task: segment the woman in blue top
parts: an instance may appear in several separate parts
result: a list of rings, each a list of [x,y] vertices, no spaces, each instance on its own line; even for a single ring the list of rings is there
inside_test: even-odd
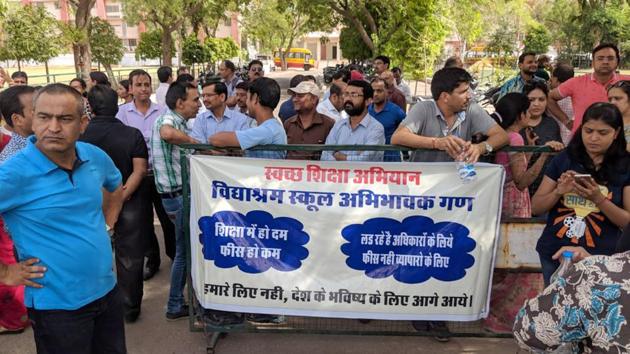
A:
[[[549,279],[560,263],[551,257],[563,246],[583,246],[589,253],[609,255],[613,254],[621,229],[630,222],[630,161],[623,132],[623,121],[621,113],[614,105],[607,103],[595,103],[588,108],[584,115],[582,124],[572,139],[567,149],[553,159],[546,170],[542,183],[532,199],[532,211],[534,215],[548,213],[547,224],[537,244],[536,250],[539,253],[545,285],[549,285]]]

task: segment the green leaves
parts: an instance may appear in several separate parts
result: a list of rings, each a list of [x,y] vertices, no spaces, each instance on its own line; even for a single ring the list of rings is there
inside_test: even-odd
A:
[[[543,26],[539,24],[531,24],[528,29],[523,43],[525,47],[523,51],[529,51],[534,52],[540,54],[547,53],[549,45],[551,44],[551,36],[548,30]]]
[[[33,60],[39,62],[45,62],[59,54],[63,48],[64,43],[60,25],[58,21],[46,12],[45,8],[28,5],[24,5],[10,10],[7,14],[4,23],[3,28],[5,40],[3,44],[2,53],[5,58],[20,61],[24,61]]]
[[[142,60],[159,59],[162,54],[161,48],[162,30],[152,30],[141,33],[138,44],[136,48],[135,54],[136,60]],[[171,56],[174,55],[174,50],[171,54]]]
[[[107,65],[112,65],[117,63],[122,59],[124,52],[124,48],[121,39],[117,36],[113,27],[106,21],[97,17],[92,19],[89,31],[89,41],[93,58],[102,64]]]

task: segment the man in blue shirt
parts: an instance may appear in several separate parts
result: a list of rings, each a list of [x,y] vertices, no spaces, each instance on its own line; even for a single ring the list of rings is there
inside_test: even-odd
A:
[[[385,81],[379,77],[372,80],[371,85],[374,92],[372,102],[368,107],[368,113],[383,125],[385,134],[385,144],[390,144],[392,135],[406,116],[406,113],[397,105],[391,102],[388,98],[388,93]],[[397,151],[387,151],[384,155],[384,161],[392,161],[397,162],[401,161],[401,154]]]
[[[530,82],[537,81],[545,82],[545,80],[534,75],[538,71],[538,66],[536,60],[536,53],[532,52],[524,52],[519,56],[518,60],[519,74],[506,82],[502,85],[499,94],[494,102],[497,102],[508,93],[512,92],[523,93],[526,84]]]
[[[122,303],[112,268],[112,255],[111,242],[107,231],[116,223],[122,204],[121,175],[109,157],[101,149],[76,141],[88,125],[82,96],[68,85],[53,84],[40,89],[34,101],[33,136],[29,137],[27,147],[0,166],[0,212],[10,230],[21,262],[13,265],[0,264],[0,282],[12,285],[26,285],[25,302],[33,327],[37,351],[41,353],[126,353]]]
[[[327,145],[381,145],[385,143],[384,126],[368,113],[368,104],[373,96],[373,90],[369,83],[362,80],[354,80],[349,82],[343,93],[344,103],[344,110],[350,116],[336,122],[328,136],[325,143]],[[383,161],[383,151],[332,151],[328,150],[322,152],[321,160],[326,161]]]
[[[227,108],[228,89],[225,83],[221,82],[209,82],[204,85],[202,89],[202,97],[203,103],[207,109],[205,112],[198,114],[195,120],[191,135],[191,137],[203,144],[208,143],[208,138],[218,132],[225,131],[236,131],[249,129],[253,123],[253,120],[245,115],[235,110],[231,110]]]
[[[208,140],[211,145],[218,147],[239,147],[244,150],[259,145],[268,145],[272,144],[287,145],[287,137],[283,125],[278,119],[274,117],[273,112],[277,106],[280,98],[280,87],[275,80],[268,78],[262,77],[250,83],[248,91],[248,98],[247,102],[249,114],[256,120],[258,126],[254,128],[232,132],[219,132],[211,136]],[[285,159],[286,151],[246,151],[244,156],[256,158]]]

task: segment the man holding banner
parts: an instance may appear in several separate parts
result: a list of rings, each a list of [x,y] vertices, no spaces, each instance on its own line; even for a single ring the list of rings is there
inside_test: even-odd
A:
[[[282,145],[287,145],[287,137],[283,125],[278,119],[274,117],[273,112],[277,106],[280,99],[280,87],[276,81],[272,79],[263,77],[251,82],[248,89],[248,94],[247,103],[249,115],[255,119],[258,126],[250,129],[233,132],[220,132],[210,136],[208,140],[211,145],[218,147],[239,147],[244,150],[259,145],[277,144]],[[245,151],[245,157],[277,159],[285,159],[285,151],[259,151]]]

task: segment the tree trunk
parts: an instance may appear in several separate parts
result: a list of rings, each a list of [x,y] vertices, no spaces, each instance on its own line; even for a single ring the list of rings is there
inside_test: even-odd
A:
[[[21,60],[17,60],[18,70],[19,71],[21,71]]]
[[[170,28],[163,28],[162,41],[162,66],[172,66],[172,59],[171,55],[173,43],[172,34],[171,36]]]
[[[103,63],[103,67],[104,67],[107,74],[110,79],[110,81],[111,85],[114,90],[117,90],[118,86],[118,81],[114,74],[110,64],[107,64]]]
[[[89,35],[88,31],[91,20],[91,10],[95,4],[96,0],[70,0],[70,4],[74,7],[75,13],[75,27],[84,34],[83,38],[78,42],[73,44],[73,51],[75,62],[75,70],[86,80],[88,79],[91,68],[91,52],[88,39]]]
[[[48,61],[45,61],[45,67],[46,77],[47,83],[51,83],[50,82],[49,70]]]

